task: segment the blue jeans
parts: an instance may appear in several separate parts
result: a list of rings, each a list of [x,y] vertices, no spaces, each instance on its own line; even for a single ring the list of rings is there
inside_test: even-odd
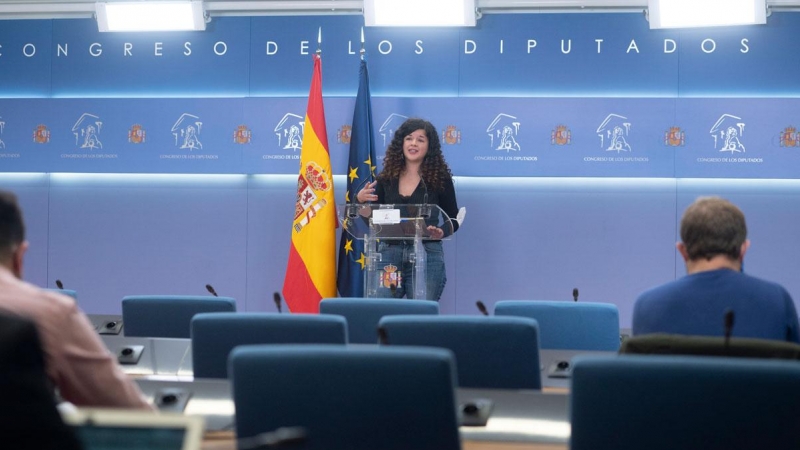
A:
[[[412,257],[414,248],[413,241],[388,241],[379,242],[378,250],[381,255],[381,261],[377,263],[379,276],[383,275],[377,291],[377,297],[384,298],[401,298],[405,296],[410,299],[414,298],[414,266]],[[426,251],[426,295],[427,299],[439,301],[446,282],[446,275],[442,245],[442,241],[427,241],[423,243]],[[396,288],[392,293],[391,284],[395,284]]]

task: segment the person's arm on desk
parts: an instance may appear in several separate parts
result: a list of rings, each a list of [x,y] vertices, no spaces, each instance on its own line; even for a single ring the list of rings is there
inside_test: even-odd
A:
[[[105,347],[86,316],[70,298],[67,304],[62,299],[58,299],[58,313],[39,325],[46,329],[40,331],[45,342],[45,351],[50,362],[47,366],[50,377],[55,383],[63,399],[78,406],[112,407],[150,409],[154,409],[145,399],[137,385],[122,371],[109,351]]]

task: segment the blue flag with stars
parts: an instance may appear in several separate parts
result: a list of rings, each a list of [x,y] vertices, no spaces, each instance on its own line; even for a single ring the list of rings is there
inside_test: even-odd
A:
[[[374,180],[376,167],[375,146],[368,72],[366,61],[362,59],[360,64],[359,77],[359,85],[356,100],[352,125],[347,180],[347,190],[345,198],[346,203],[357,202],[356,194],[368,183]],[[364,297],[364,280],[366,264],[366,258],[363,240],[357,239],[343,230],[341,236],[339,251],[337,283],[339,293],[341,297]]]

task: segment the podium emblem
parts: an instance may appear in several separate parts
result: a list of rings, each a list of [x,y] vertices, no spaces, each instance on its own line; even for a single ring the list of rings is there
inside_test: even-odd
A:
[[[383,267],[383,270],[379,274],[380,285],[386,288],[390,288],[393,284],[397,290],[402,287],[402,274],[399,272],[397,267],[391,264]]]

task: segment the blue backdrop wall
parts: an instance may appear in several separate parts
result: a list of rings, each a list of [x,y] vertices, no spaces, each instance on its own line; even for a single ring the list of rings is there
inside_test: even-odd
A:
[[[786,51],[798,36],[800,14],[774,13],[766,26],[715,30],[651,31],[640,14],[536,14],[484,15],[475,29],[365,29],[365,47],[370,70],[377,143],[383,147],[403,118],[417,115],[431,120],[442,134],[445,154],[456,178],[459,203],[469,209],[465,225],[447,245],[448,283],[441,304],[443,312],[473,314],[477,298],[489,304],[502,299],[571,299],[572,287],[579,287],[582,300],[611,302],[620,306],[622,327],[629,327],[632,304],[641,290],[684,274],[674,248],[680,213],[698,195],[724,195],[740,205],[747,214],[753,243],[746,265],[748,272],[783,283],[799,299],[793,256],[800,245],[790,228],[799,213],[798,126],[799,61]],[[280,290],[288,252],[296,175],[313,54],[321,28],[326,118],[338,196],[342,197],[358,68],[361,17],[355,16],[215,18],[205,33],[99,34],[92,20],[3,21],[0,32],[0,186],[17,191],[24,205],[32,245],[25,278],[47,287],[57,279],[79,292],[79,303],[90,313],[119,313],[122,295],[150,293],[203,293],[206,282],[237,299],[241,310],[272,310],[271,292]]]

